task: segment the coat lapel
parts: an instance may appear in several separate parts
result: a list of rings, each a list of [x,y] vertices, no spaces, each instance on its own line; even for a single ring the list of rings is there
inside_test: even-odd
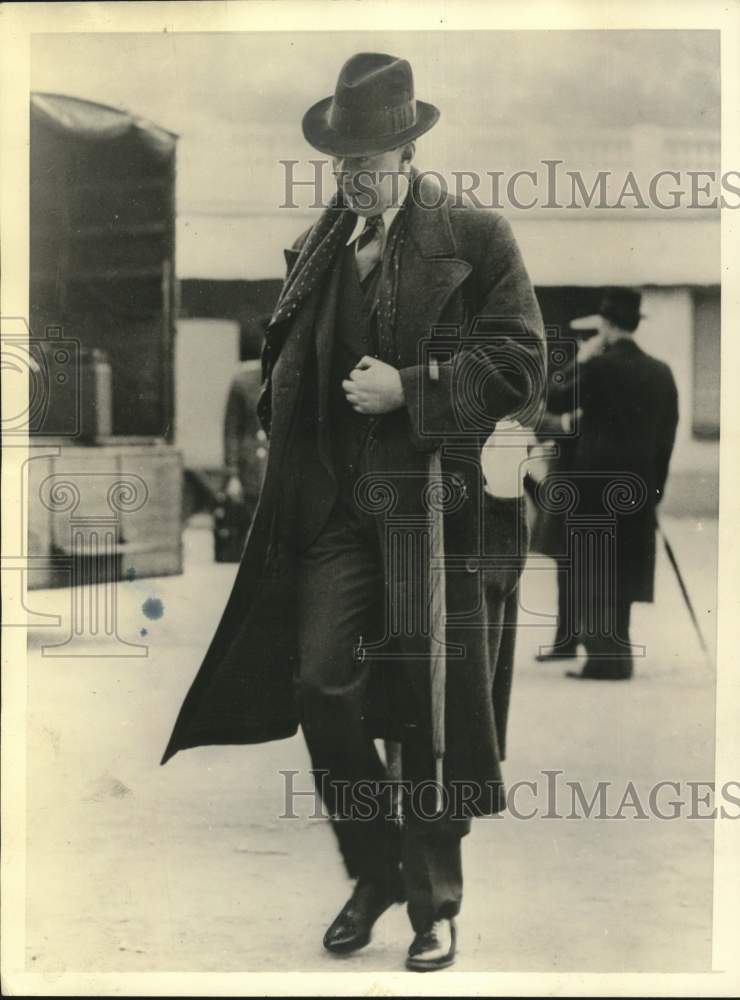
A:
[[[316,315],[315,334],[318,386],[318,436],[319,454],[326,468],[333,474],[329,429],[329,385],[336,318],[342,270],[340,257],[330,270]]]
[[[279,325],[268,332],[268,339],[275,338],[274,348],[276,359],[272,374],[272,393],[277,405],[273,405],[272,444],[270,448],[275,449],[275,439],[282,440],[288,432],[292,415],[299,398],[301,387],[311,366],[311,351],[315,352],[318,383],[318,430],[319,452],[328,470],[332,468],[328,432],[329,383],[335,319],[341,267],[330,267],[324,281],[320,283],[299,306],[289,323]],[[296,252],[286,250],[286,258],[290,261],[289,255]]]
[[[472,267],[470,263],[459,258],[451,224],[447,199],[442,200],[440,185],[431,175],[415,175],[410,196],[408,231],[401,257],[401,278],[397,308],[397,331],[399,362],[404,366],[417,363],[419,341],[429,337],[451,296],[470,274]]]
[[[274,344],[275,358],[271,373],[272,416],[271,435],[271,452],[275,452],[278,442],[283,443],[290,427],[293,412],[298,401],[301,383],[306,369],[311,345],[313,340],[314,320],[318,307],[319,292],[317,288],[302,302],[286,329],[284,324],[268,332],[267,342],[270,346],[270,335],[281,342]]]

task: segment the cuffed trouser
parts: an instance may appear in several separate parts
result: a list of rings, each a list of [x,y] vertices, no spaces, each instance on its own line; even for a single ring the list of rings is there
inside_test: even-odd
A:
[[[631,603],[617,595],[601,608],[602,620],[593,635],[584,635],[584,641],[588,658],[583,670],[584,676],[608,679],[629,679],[633,673],[633,660],[630,645],[630,631]]]
[[[416,931],[424,930],[439,916],[453,916],[459,911],[462,895],[461,837],[469,831],[470,821],[442,818],[428,821],[407,809],[403,831],[390,817],[388,785],[378,794],[373,793],[388,779],[385,769],[363,720],[363,706],[370,664],[355,655],[358,645],[381,635],[386,587],[382,546],[374,520],[357,514],[350,501],[340,499],[318,539],[301,557],[299,572],[299,626],[300,654],[299,699],[302,725],[319,791],[327,808],[349,876],[370,879],[385,885],[395,898],[406,896],[411,923]],[[404,742],[404,778],[415,773],[425,751],[412,740]],[[371,783],[360,790],[359,782]]]
[[[576,649],[578,642],[578,618],[573,603],[572,591],[569,582],[570,566],[568,560],[556,559],[557,575],[557,591],[558,613],[556,633],[553,646],[560,650]]]
[[[613,679],[627,679],[633,675],[633,663],[630,642],[631,601],[624,599],[618,590],[607,595],[594,588],[581,593],[581,604],[577,605],[569,574],[574,572],[567,560],[557,559],[558,608],[558,621],[554,647],[560,649],[574,648],[580,640],[585,646],[588,658],[583,671],[585,676]]]

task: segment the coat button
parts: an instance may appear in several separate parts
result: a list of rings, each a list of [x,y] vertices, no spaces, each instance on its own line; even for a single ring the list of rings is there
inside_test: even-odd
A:
[[[465,567],[467,572],[471,573],[475,573],[479,571],[480,567],[480,560],[476,557],[467,557],[465,563]]]

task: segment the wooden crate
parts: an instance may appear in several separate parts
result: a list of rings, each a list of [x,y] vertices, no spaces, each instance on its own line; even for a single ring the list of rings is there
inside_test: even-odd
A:
[[[178,451],[164,444],[136,445],[110,445],[96,447],[62,446],[59,455],[29,465],[29,555],[78,559],[86,540],[92,540],[92,547],[86,547],[87,559],[98,539],[114,537],[115,573],[119,578],[171,575],[182,573],[182,460]],[[69,570],[36,569],[29,576],[29,590],[47,586],[66,586],[69,581]]]

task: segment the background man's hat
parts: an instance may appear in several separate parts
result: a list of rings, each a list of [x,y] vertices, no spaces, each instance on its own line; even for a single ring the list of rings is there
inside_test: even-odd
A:
[[[641,302],[641,293],[634,289],[623,287],[605,288],[598,313],[575,319],[570,323],[570,327],[575,330],[586,330],[598,328],[601,316],[605,318],[621,329],[632,332],[636,329],[644,315],[640,312]]]
[[[336,156],[353,156],[374,155],[400,147],[426,132],[437,122],[440,112],[434,105],[414,99],[412,66],[406,60],[380,53],[359,53],[349,58],[340,71],[334,95],[318,102],[307,111],[303,119],[303,133],[307,141],[321,152]]]

